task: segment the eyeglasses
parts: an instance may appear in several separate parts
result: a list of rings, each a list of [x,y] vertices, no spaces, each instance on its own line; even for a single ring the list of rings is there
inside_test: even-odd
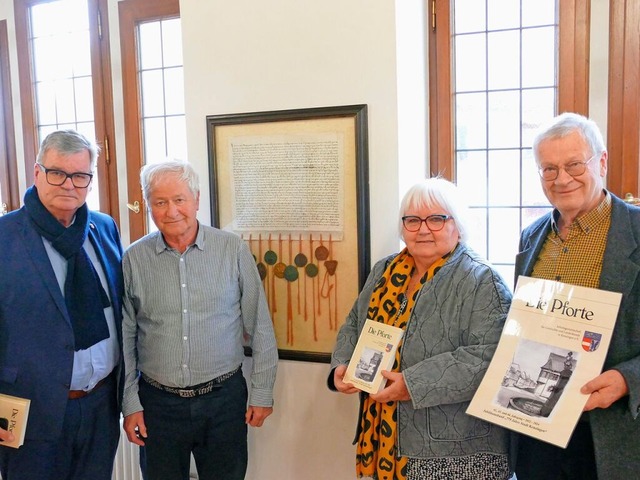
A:
[[[47,182],[51,185],[56,186],[60,186],[64,184],[69,177],[72,183],[75,188],[87,188],[92,180],[93,174],[81,172],[66,173],[66,172],[59,170],[46,168],[41,163],[36,163],[45,174]]]
[[[564,169],[566,173],[573,177],[579,176],[585,173],[587,166],[594,158],[599,157],[602,153],[598,153],[585,161],[576,161],[568,163],[560,167],[556,166],[540,166],[538,169],[541,178],[546,181],[551,181],[556,180],[559,175],[560,169]]]
[[[430,215],[425,218],[421,218],[418,216],[403,216],[402,219],[403,225],[406,230],[410,232],[414,232],[419,231],[423,222],[424,222],[430,231],[434,232],[442,230],[446,221],[453,218],[451,215],[435,214],[434,215]]]

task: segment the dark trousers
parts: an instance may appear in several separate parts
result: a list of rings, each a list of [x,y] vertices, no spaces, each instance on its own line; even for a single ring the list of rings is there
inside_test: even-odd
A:
[[[19,449],[3,448],[0,469],[3,480],[111,480],[113,464],[120,435],[119,416],[116,400],[115,376],[112,375],[108,382],[89,395],[80,399],[68,400],[61,437],[45,441],[27,440]]]
[[[566,449],[561,448],[526,436],[520,436],[518,443],[518,453],[516,467],[517,480],[597,480],[597,475],[594,449],[590,425],[586,422],[579,422]]]
[[[214,388],[212,392],[192,398],[183,398],[175,394],[163,391],[140,380],[139,395],[144,411],[144,419],[147,430],[147,438],[141,453],[142,469],[146,474],[148,480],[188,480],[192,453],[195,459],[199,480],[244,480],[247,467],[247,427],[245,421],[247,398],[247,386],[241,371]]]

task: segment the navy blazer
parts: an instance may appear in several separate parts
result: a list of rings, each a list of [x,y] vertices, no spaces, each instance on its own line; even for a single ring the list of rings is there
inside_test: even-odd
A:
[[[23,207],[0,218],[0,393],[32,399],[25,440],[50,440],[59,436],[62,428],[71,380],[74,354],[74,335],[63,297],[41,237],[36,231]],[[123,345],[121,331],[123,282],[121,266],[122,248],[117,227],[113,219],[105,214],[89,212],[89,237],[103,268],[109,287],[119,344]]]
[[[596,409],[588,413],[592,429],[599,479],[635,478],[640,470],[640,421],[637,417],[640,411],[640,208],[627,204],[612,194],[611,226],[608,233],[599,285],[599,289],[622,293],[622,300],[609,350],[605,361],[604,370],[614,369],[621,372],[629,386],[629,395],[619,400],[606,409]],[[523,230],[515,266],[515,274],[529,276],[551,227],[551,212]]]

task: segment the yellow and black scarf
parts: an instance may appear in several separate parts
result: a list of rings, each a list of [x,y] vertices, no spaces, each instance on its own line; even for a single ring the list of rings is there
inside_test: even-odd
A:
[[[380,403],[373,400],[367,395],[362,401],[356,453],[356,472],[358,477],[372,477],[378,480],[405,480],[407,459],[398,455],[396,442],[397,418],[397,402]],[[419,286],[409,298],[404,295],[415,267],[414,260],[405,247],[389,264],[372,292],[367,318],[405,329],[420,288],[435,275],[452,253],[449,253],[434,263],[420,280]],[[400,358],[400,348],[399,348],[392,368],[392,372],[399,372]]]

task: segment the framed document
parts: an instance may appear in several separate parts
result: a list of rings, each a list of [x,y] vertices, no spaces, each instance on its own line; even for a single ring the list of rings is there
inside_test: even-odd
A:
[[[209,150],[212,218],[215,227],[236,232],[247,242],[255,258],[265,291],[275,329],[280,358],[286,359],[329,362],[336,335],[366,279],[369,269],[369,218],[367,136],[367,105],[345,106],[207,116]]]

